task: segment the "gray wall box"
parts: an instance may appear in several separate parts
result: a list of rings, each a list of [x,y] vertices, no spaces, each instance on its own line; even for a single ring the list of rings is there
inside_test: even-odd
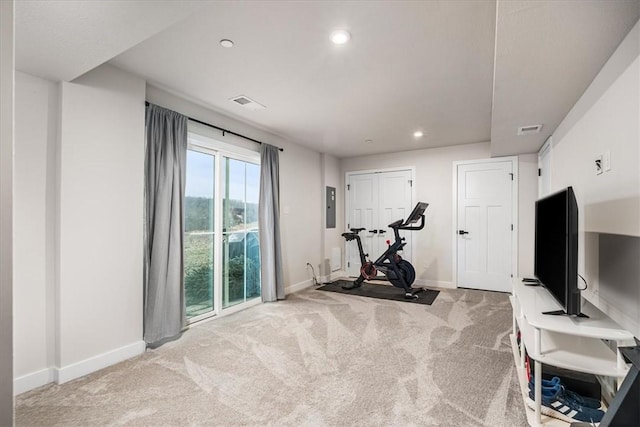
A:
[[[336,228],[336,188],[327,186],[326,189],[326,228]]]

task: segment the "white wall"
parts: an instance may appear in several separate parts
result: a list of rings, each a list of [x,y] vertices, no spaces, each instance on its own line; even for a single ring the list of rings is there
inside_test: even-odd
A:
[[[16,126],[20,146],[16,154],[16,207],[20,213],[15,234],[21,239],[17,245],[16,275],[19,288],[16,293],[16,392],[22,392],[50,381],[66,382],[145,351],[142,336],[143,285],[142,280],[144,142],[144,104],[146,88],[143,80],[109,65],[104,65],[71,82],[59,85],[19,72]],[[322,259],[321,233],[322,203],[320,154],[157,89],[149,88],[149,101],[285,148],[280,158],[283,254],[285,258],[286,290],[290,292],[310,284],[305,263],[319,264]],[[221,140],[247,146],[246,141],[228,135]]]
[[[538,162],[536,154],[518,155],[518,172],[519,176],[518,187],[518,277],[533,277],[534,269],[535,225],[535,203],[538,193]]]
[[[15,163],[14,204],[16,213],[14,228],[15,237],[14,254],[14,375],[16,379],[15,394],[51,382],[49,369],[54,363],[55,318],[54,314],[55,272],[55,245],[56,155],[58,124],[58,84],[20,72],[16,72],[15,135]]]
[[[637,256],[628,257],[623,254],[638,253],[637,240],[640,236],[640,127],[640,22],[631,31],[554,133],[553,138],[551,173],[551,188],[556,190],[570,185],[574,188],[580,212],[579,219],[579,272],[585,276],[590,289],[582,294],[639,337],[640,334],[640,275]],[[596,155],[611,152],[611,170],[596,176],[594,162]],[[626,263],[629,265],[618,265],[616,270],[628,272],[622,275],[610,273],[603,263],[603,257],[609,263]],[[614,259],[610,257],[611,248],[627,248]],[[601,265],[605,271],[601,274]]]
[[[181,113],[193,118],[245,135],[254,139],[284,148],[280,155],[281,236],[284,262],[283,266],[286,292],[291,292],[310,284],[310,273],[306,266],[307,261],[316,267],[323,260],[322,241],[323,228],[319,227],[323,219],[324,190],[321,189],[322,175],[320,153],[314,151],[283,138],[219,113],[207,107],[147,84],[147,100],[152,103]],[[246,144],[246,142],[228,134],[224,137],[220,134],[220,141]]]
[[[324,261],[321,265],[326,269],[326,261],[332,259],[332,248],[340,248],[342,257],[343,253],[344,239],[341,235],[344,231],[344,178],[340,168],[340,160],[333,156],[326,154],[321,154],[322,168],[322,181],[321,192],[324,204],[326,197],[326,187],[328,186],[336,189],[335,213],[336,217],[336,227],[332,229],[326,227],[326,205],[323,205],[323,213],[320,225],[323,231],[323,253]],[[323,280],[330,280],[331,271],[320,271],[319,274],[323,275]],[[334,271],[341,271],[345,270],[344,265],[331,265],[330,269]]]
[[[453,273],[452,269],[453,217],[453,161],[490,158],[489,142],[449,147],[437,148],[342,159],[341,164],[342,174],[352,171],[411,166],[415,166],[416,174],[414,185],[417,201],[429,202],[429,206],[426,212],[426,225],[423,230],[415,233],[414,255],[411,261],[416,270],[418,282],[433,286],[452,287]]]
[[[13,425],[13,328],[12,324],[13,252],[13,171],[14,137],[13,129],[14,113],[14,0],[0,1],[0,425]]]
[[[144,113],[145,81],[108,65],[104,65],[69,83],[62,83],[59,159],[59,255],[57,309],[58,335],[57,357],[59,381],[63,382],[145,351],[142,337],[143,277],[142,261],[143,229]]]

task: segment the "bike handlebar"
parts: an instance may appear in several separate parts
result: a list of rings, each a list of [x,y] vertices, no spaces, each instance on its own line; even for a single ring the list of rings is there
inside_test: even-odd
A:
[[[421,230],[424,228],[425,224],[425,216],[421,214],[420,221],[420,225],[416,227],[408,225],[403,225],[404,223],[402,219],[394,222],[387,226],[393,229],[403,230],[416,231]]]
[[[421,215],[420,221],[420,225],[416,227],[410,226],[404,226],[402,225],[398,227],[399,229],[403,230],[407,230],[411,231],[414,230],[416,231],[421,230],[424,228],[425,224],[425,216],[423,215]]]

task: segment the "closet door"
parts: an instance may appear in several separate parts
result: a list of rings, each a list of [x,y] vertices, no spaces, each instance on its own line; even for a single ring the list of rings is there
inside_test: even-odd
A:
[[[360,234],[364,251],[373,262],[387,247],[386,240],[394,240],[393,231],[387,226],[398,219],[406,219],[412,208],[412,170],[407,170],[366,173],[354,173],[348,174],[347,185],[347,228],[365,228]],[[346,272],[353,277],[359,275],[360,261],[356,242],[346,242]],[[407,244],[402,254],[403,258],[410,259],[411,251],[411,232],[406,232],[399,233],[406,238]]]
[[[412,201],[412,173],[409,169],[400,171],[395,171],[378,174],[379,180],[379,232],[377,236],[378,242],[378,255],[382,253],[387,247],[386,240],[394,241],[393,230],[387,226],[400,219],[406,220],[413,208]],[[413,262],[411,255],[412,239],[414,232],[406,231],[400,231],[400,236],[404,237],[406,244],[401,255],[404,259]]]
[[[378,212],[379,189],[378,174],[372,173],[367,174],[360,174],[351,176],[347,186],[348,192],[348,207],[349,211],[347,228],[365,228],[359,233],[365,254],[369,254],[369,258],[378,256]],[[355,241],[346,242],[346,249],[347,271],[349,275],[354,276],[359,275],[360,263],[357,245]]]

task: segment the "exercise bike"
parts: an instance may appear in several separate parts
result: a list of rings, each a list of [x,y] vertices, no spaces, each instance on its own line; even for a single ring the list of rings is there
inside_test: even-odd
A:
[[[406,299],[418,299],[418,294],[425,289],[413,289],[411,286],[415,280],[416,275],[415,270],[411,263],[401,258],[398,252],[406,245],[404,237],[400,237],[399,230],[417,231],[423,229],[425,224],[424,213],[429,203],[418,202],[405,222],[401,219],[388,225],[394,232],[394,242],[387,241],[388,249],[375,261],[367,261],[368,254],[364,253],[359,232],[365,230],[364,228],[350,228],[350,232],[341,234],[347,242],[356,240],[358,247],[361,264],[360,275],[352,284],[341,286],[346,290],[353,289],[361,286],[364,280],[375,280],[378,272],[382,272],[393,286],[404,289]],[[420,226],[412,226],[419,221],[420,219]]]

